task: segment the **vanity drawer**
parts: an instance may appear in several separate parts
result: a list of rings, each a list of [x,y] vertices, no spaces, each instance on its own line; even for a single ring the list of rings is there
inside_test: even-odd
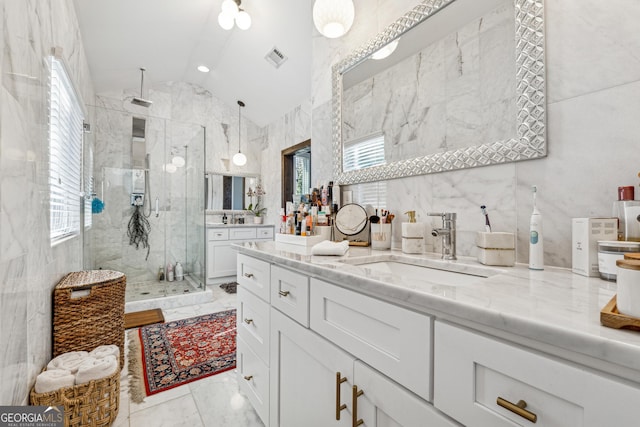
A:
[[[266,364],[256,355],[242,338],[237,338],[237,360],[236,367],[238,374],[238,384],[241,391],[246,395],[259,416],[265,425],[268,425],[269,419],[269,370]]]
[[[244,227],[240,228],[229,228],[229,240],[251,240],[256,238],[256,229],[253,227]]]
[[[237,254],[237,281],[241,287],[242,286],[267,302],[269,302],[270,274],[270,264],[264,261],[253,258],[242,254]]]
[[[521,425],[533,425],[533,421],[526,418],[536,416],[535,426],[573,426],[635,425],[637,418],[635,408],[640,400],[640,388],[613,379],[590,371],[586,368],[556,360],[526,349],[474,332],[437,321],[434,334],[434,406],[466,425],[494,427]],[[515,408],[510,410],[498,404],[499,397],[508,403],[516,404],[520,401],[526,402],[527,414]]]
[[[312,277],[310,284],[310,325],[313,330],[415,393],[427,401],[431,401],[432,333],[432,318],[428,316],[342,288]]]
[[[260,299],[247,290],[242,287],[238,287],[237,292],[238,305],[237,306],[237,336],[243,339],[264,362],[268,362],[269,352],[269,305],[264,301]]]
[[[271,269],[271,305],[298,322],[304,326],[309,328],[309,278],[305,275],[294,272],[274,265]]]
[[[229,229],[221,228],[213,228],[215,229],[211,229],[207,230],[207,236],[209,241],[214,241],[229,240]]]
[[[257,229],[257,238],[260,239],[268,239],[273,240],[274,234],[274,228],[272,227],[260,227],[258,228]]]

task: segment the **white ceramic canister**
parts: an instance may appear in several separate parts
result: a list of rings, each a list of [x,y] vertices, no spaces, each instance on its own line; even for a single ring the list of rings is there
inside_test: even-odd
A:
[[[619,312],[626,315],[640,318],[640,260],[623,259],[616,261],[617,269],[617,307]]]
[[[598,262],[600,277],[606,280],[615,281],[617,273],[616,261],[624,258],[624,254],[630,252],[640,252],[640,242],[620,241],[598,241]]]

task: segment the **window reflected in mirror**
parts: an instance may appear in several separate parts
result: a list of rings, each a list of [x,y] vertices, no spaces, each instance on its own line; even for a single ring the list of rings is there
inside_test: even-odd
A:
[[[242,210],[247,208],[250,202],[249,198],[247,194],[249,187],[254,186],[258,179],[258,176],[239,176],[225,175],[214,173],[208,173],[205,177],[205,197],[207,210]]]

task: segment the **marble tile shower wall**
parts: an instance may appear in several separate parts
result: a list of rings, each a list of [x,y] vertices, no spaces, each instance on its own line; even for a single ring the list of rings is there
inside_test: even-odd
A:
[[[105,211],[97,217],[93,240],[95,266],[126,271],[130,281],[154,280],[159,266],[180,261],[188,272],[197,271],[205,264],[204,259],[192,258],[190,254],[205,254],[202,248],[204,232],[197,222],[204,220],[191,214],[203,208],[204,171],[235,173],[261,173],[258,158],[260,133],[255,125],[248,120],[243,120],[243,135],[249,135],[248,141],[242,140],[242,150],[248,157],[247,166],[238,169],[231,162],[229,170],[221,159],[228,159],[237,151],[237,111],[223,104],[209,92],[197,86],[180,82],[152,83],[153,87],[148,94],[154,105],[147,109],[129,103],[136,92],[129,90],[99,94],[96,98],[96,141],[95,168],[99,192],[104,181],[105,195]],[[147,118],[146,147],[150,160],[150,180],[151,206],[155,208],[155,198],[159,197],[160,216],[153,214],[148,219],[151,224],[149,261],[145,261],[146,251],[130,245],[124,230],[131,215],[129,195],[131,186],[131,129],[133,116]],[[163,172],[163,165],[170,162],[174,153],[187,158],[187,166],[172,174]],[[203,131],[202,126],[206,126],[206,165],[201,164],[204,157]],[[190,223],[185,226],[185,217]]]
[[[51,356],[51,306],[52,290],[61,277],[68,272],[82,269],[83,243],[77,236],[52,248],[49,242],[48,199],[47,70],[44,62],[52,47],[62,47],[69,71],[85,102],[93,101],[93,88],[75,14],[72,0],[0,0],[0,73],[2,81],[0,87],[0,359],[0,405],[27,404],[30,385]]]
[[[418,213],[418,221],[436,225],[438,220],[424,216],[429,211],[452,211],[458,213],[458,253],[475,257],[475,232],[484,226],[479,207],[483,203],[489,207],[494,230],[517,232],[517,261],[527,263],[529,218],[531,211],[531,185],[538,185],[538,205],[544,216],[545,258],[547,265],[567,267],[571,265],[571,217],[611,216],[611,205],[618,185],[637,185],[640,162],[636,154],[640,129],[640,43],[633,23],[640,21],[640,3],[626,0],[599,1],[598,0],[545,1],[548,126],[548,156],[543,159],[386,181],[368,185],[385,187],[386,199],[379,201],[398,214],[414,208]],[[414,6],[418,1],[378,0],[378,7],[371,7],[369,0],[355,0],[356,20],[350,32],[341,39],[331,41],[314,32],[312,98],[313,133],[312,152],[315,167],[318,151],[323,162],[330,160],[331,132],[330,110],[331,90],[331,66]],[[427,248],[439,251],[439,243],[426,233]],[[399,244],[399,227],[394,228],[394,241]],[[352,189],[356,196],[363,185],[353,185]],[[322,164],[323,180],[331,176]]]

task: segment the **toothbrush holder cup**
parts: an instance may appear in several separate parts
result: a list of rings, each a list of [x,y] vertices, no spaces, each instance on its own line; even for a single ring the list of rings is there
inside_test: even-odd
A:
[[[371,248],[375,250],[386,250],[391,248],[391,240],[392,232],[391,223],[371,223]]]

